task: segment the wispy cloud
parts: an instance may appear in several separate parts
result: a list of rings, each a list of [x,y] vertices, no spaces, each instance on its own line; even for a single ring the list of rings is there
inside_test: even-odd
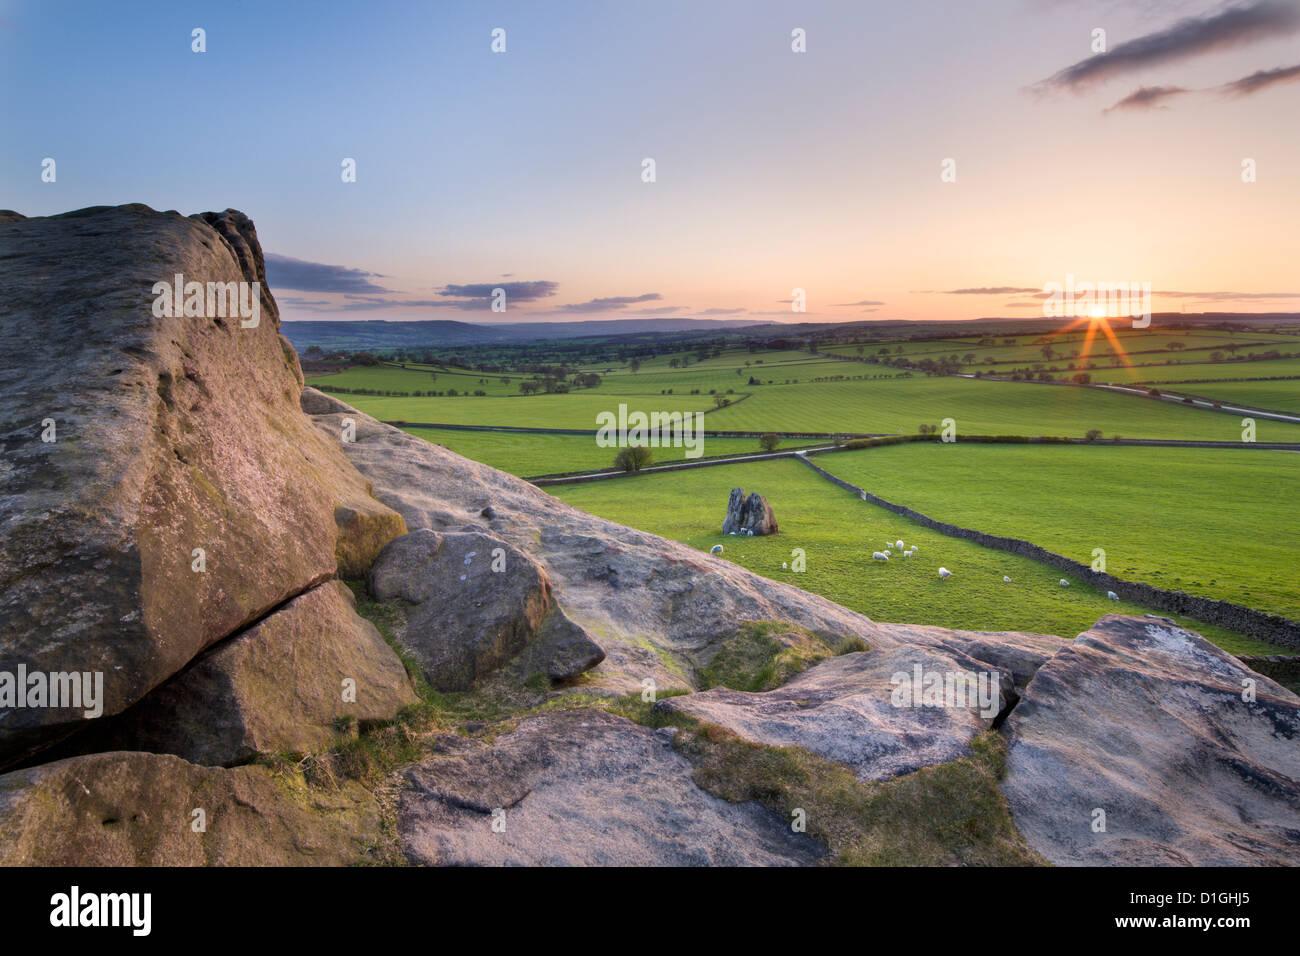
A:
[[[1134,110],[1165,109],[1164,103],[1169,99],[1192,92],[1185,88],[1172,86],[1156,86],[1152,87],[1141,87],[1102,112],[1109,112],[1117,110]]]
[[[1118,76],[1132,73],[1151,66],[1201,55],[1293,33],[1300,29],[1300,5],[1294,0],[1250,0],[1228,5],[1199,17],[1187,17],[1164,29],[1121,43],[1105,53],[1097,54],[1076,62],[1037,84],[1036,89],[1077,89]]]
[[[1300,64],[1292,66],[1260,71],[1219,87],[1220,91],[1230,95],[1245,96],[1276,85],[1300,81]]]
[[[497,289],[503,289],[508,302],[532,301],[554,295],[559,283],[549,280],[492,283],[448,284],[439,291],[439,295],[456,299],[489,301]]]
[[[369,281],[373,278],[381,278],[381,274],[340,266],[311,262],[268,252],[265,256],[267,282],[271,287],[301,291],[335,293],[385,293],[392,291]]]
[[[953,295],[998,295],[1021,294],[1036,294],[1042,291],[1040,287],[1023,287],[999,286],[997,287],[982,287],[945,290],[944,294]]]
[[[872,300],[861,300],[861,301],[846,303],[833,303],[831,307],[851,307],[874,306],[882,306],[886,303],[882,301]]]
[[[551,311],[558,313],[595,313],[622,310],[629,305],[645,302],[662,300],[662,296],[658,293],[648,293],[634,296],[619,296],[599,298],[595,298],[586,302],[562,305]]]
[[[740,314],[747,311],[743,308],[711,308],[698,313],[701,315],[713,316],[722,315],[729,315]]]

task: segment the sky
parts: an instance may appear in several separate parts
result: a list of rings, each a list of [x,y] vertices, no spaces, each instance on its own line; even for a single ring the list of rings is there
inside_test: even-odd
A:
[[[187,214],[237,207],[254,219],[268,260],[268,278],[285,319],[444,319],[485,322],[667,316],[789,321],[933,320],[1040,316],[1045,286],[1075,282],[1150,282],[1156,310],[1300,311],[1300,0],[1089,2],[1085,0],[926,0],[567,2],[80,2],[0,0],[0,206],[33,216],[134,201]],[[493,31],[504,30],[504,52],[493,51]],[[346,159],[355,160],[355,181],[343,181]],[[204,52],[194,52],[194,29],[204,30]]]

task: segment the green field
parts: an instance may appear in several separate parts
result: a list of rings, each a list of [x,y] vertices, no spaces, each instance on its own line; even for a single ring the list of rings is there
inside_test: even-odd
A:
[[[1293,570],[1300,565],[1300,513],[1288,505],[1300,495],[1300,454],[1281,451],[1122,447],[968,445],[953,444],[904,445],[818,456],[817,463],[832,473],[890,501],[908,506],[934,518],[993,534],[1025,539],[1084,563],[1091,563],[1093,548],[1105,549],[1108,571],[1122,578],[1233,602],[1300,620],[1300,592]]]
[[[936,424],[949,417],[955,420],[958,434],[982,434],[1083,437],[1089,429],[1098,428],[1107,437],[1200,439],[1236,441],[1242,436],[1239,417],[1093,389],[922,375],[900,380],[757,387],[749,400],[707,416],[707,427],[712,430],[834,431],[913,434],[921,423]],[[1300,424],[1259,421],[1257,440],[1300,441]]]
[[[1300,414],[1300,380],[1286,381],[1236,382],[1221,382],[1186,384],[1174,387],[1179,391],[1229,403],[1235,402],[1265,409]]]
[[[635,402],[630,397],[585,390],[577,393],[511,397],[410,398],[355,395],[338,395],[341,400],[380,420],[443,424],[495,425],[589,429],[597,429],[597,413],[616,411],[620,402],[628,403],[630,410],[682,412],[707,411],[715,406],[710,396],[642,396]]]
[[[605,518],[680,541],[705,551],[716,543],[725,546],[720,560],[731,560],[759,574],[815,592],[875,619],[981,630],[1027,630],[1073,637],[1107,613],[1146,614],[1147,608],[1112,600],[1080,581],[1065,589],[1059,585],[1060,572],[1038,563],[933,532],[836,487],[797,461],[778,460],[624,478],[547,489],[572,505]],[[718,533],[731,487],[765,494],[776,514],[781,533],[763,538],[741,538]],[[1195,621],[1186,624],[1234,653],[1277,651],[1272,646]],[[920,548],[912,559],[895,556],[888,564],[871,561],[872,552],[899,538]],[[781,569],[796,547],[806,551],[807,569],[803,574]],[[875,451],[821,456],[819,463],[826,467],[847,457],[879,454]],[[954,573],[946,582],[937,577],[939,565]]]
[[[593,436],[571,435],[548,435],[508,432],[486,432],[449,429],[406,428],[409,433],[446,447],[465,457],[522,477],[569,471],[596,470],[611,467],[616,450],[597,446]],[[701,452],[707,456],[751,453],[760,451],[757,440],[732,438],[705,438]],[[652,449],[655,463],[683,459],[686,450],[679,448]]]
[[[1267,360],[1211,363],[1210,362],[1147,366],[1135,366],[1130,369],[1099,369],[1090,371],[1093,381],[1119,384],[1171,382],[1193,380],[1269,378],[1281,376],[1300,376],[1300,359],[1271,359]],[[1290,386],[1300,393],[1300,384],[1294,383]],[[1187,390],[1192,390],[1189,383]]]

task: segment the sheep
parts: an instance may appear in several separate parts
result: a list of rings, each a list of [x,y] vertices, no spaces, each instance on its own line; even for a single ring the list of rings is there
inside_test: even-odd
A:
[[[911,551],[903,551],[901,555],[905,558],[910,558],[912,553]]]
[[[897,548],[901,551],[904,547],[904,543],[900,538],[896,543]]]
[[[887,548],[883,553],[887,556],[891,556],[893,551]]]
[[[1115,592],[1111,591],[1107,591],[1106,597],[1113,601],[1119,601],[1119,596]]]
[[[709,554],[715,555],[722,554],[724,550],[722,544],[715,544],[710,550]]]
[[[782,570],[787,570],[788,568],[788,563],[783,561],[782,566]]]
[[[887,552],[873,552],[873,560],[878,561],[882,561],[889,562],[889,556]]]
[[[1071,583],[1066,579],[1059,579],[1059,585],[1063,587],[1068,587]]]
[[[1012,579],[1008,576],[1003,575],[1003,579],[1002,579],[1004,583],[1010,583]]]
[[[941,566],[938,570],[939,577],[944,580],[951,576],[952,572],[947,569]]]

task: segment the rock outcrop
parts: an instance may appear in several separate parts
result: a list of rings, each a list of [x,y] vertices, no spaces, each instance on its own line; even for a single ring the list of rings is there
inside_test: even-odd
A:
[[[536,670],[557,679],[571,678],[604,660],[603,651],[555,605],[549,576],[535,560],[500,539],[477,532],[437,532],[421,528],[389,543],[376,560],[369,577],[369,591],[379,601],[399,600],[406,616],[400,639],[421,662],[426,680],[435,690],[463,690],[516,657],[544,633],[546,640],[529,658]]]
[[[169,755],[111,752],[67,759],[0,776],[0,866],[190,866],[345,865],[359,861],[379,838],[379,812],[372,796],[356,783],[331,791],[292,789],[263,767],[203,768]]]
[[[757,493],[752,493],[746,498],[742,488],[733,488],[729,497],[726,516],[721,529],[723,534],[729,534],[753,536],[775,534],[779,529],[773,510],[765,498]]]
[[[705,793],[692,782],[689,762],[671,748],[671,736],[599,711],[578,709],[526,719],[514,731],[497,739],[494,745],[425,761],[410,770],[399,804],[399,837],[410,860],[425,865],[598,865],[602,866],[769,865],[808,865],[825,853],[814,840],[793,832],[787,822],[755,803],[733,804]]]
[[[352,594],[342,582],[330,581],[299,596],[256,625],[215,647],[118,718],[106,722],[106,740],[89,739],[98,750],[133,750],[174,754],[196,764],[232,766],[265,754],[314,751],[326,747],[336,736],[338,719],[350,716],[363,725],[392,718],[397,711],[417,700],[400,660],[372,624],[356,615]]]
[[[661,700],[656,707],[724,727],[743,738],[772,746],[796,746],[849,766],[862,780],[879,780],[969,755],[971,738],[992,726],[995,718],[1014,700],[1010,676],[967,659],[925,648],[902,646],[885,651],[847,654],[819,663],[778,689],[754,694],[723,688]]]
[[[368,564],[385,540],[405,529],[399,516],[378,503],[333,442],[298,412],[302,376],[295,354],[282,337],[252,221],[232,210],[189,218],[136,205],[1,222],[0,326],[6,345],[0,368],[0,660],[12,671],[102,673],[105,714],[121,712],[212,645],[345,568]],[[240,315],[155,315],[154,284],[172,282],[178,273],[188,282],[245,284],[261,310],[258,325],[246,328]],[[0,705],[0,767],[85,726],[78,710]]]
[[[1018,829],[1032,848],[1054,863],[1080,865],[1294,865],[1300,858],[1300,698],[1248,669],[1204,639],[1164,619],[1108,616],[1041,666],[1007,723],[1010,743],[1004,791]]]

